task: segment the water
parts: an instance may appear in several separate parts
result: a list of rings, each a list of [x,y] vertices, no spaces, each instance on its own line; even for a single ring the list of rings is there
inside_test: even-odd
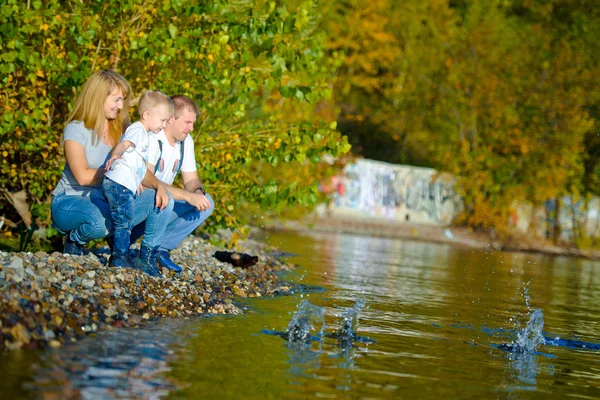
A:
[[[0,356],[0,389],[6,398],[80,396],[84,398],[128,397],[215,398],[478,398],[599,398],[600,390],[600,270],[598,262],[520,253],[488,252],[434,244],[336,234],[311,235],[281,234],[269,236],[268,241],[297,256],[288,260],[301,266],[286,277],[306,289],[292,296],[243,301],[247,314],[153,323],[146,328],[106,332],[57,351],[7,353]],[[289,340],[291,331],[299,334],[300,341]],[[507,344],[519,347],[520,351],[508,351]]]
[[[290,343],[299,342],[309,344],[314,340],[318,340],[322,337],[325,326],[324,318],[325,308],[316,306],[304,299],[299,308],[293,316],[285,332],[282,336],[287,339]],[[315,329],[315,323],[320,327],[318,336],[315,336],[310,333]]]

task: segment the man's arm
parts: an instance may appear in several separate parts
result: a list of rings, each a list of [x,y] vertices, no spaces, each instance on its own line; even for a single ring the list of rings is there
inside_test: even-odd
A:
[[[185,172],[181,172],[185,189],[178,188],[164,184],[175,200],[182,200],[187,202],[201,211],[209,209],[211,206],[209,201],[203,193],[198,189],[203,187],[197,173],[198,172]],[[148,163],[148,171],[155,172],[155,165]]]
[[[168,205],[169,201],[169,193],[167,185],[161,182],[155,177],[153,173],[154,169],[151,171],[148,169],[142,181],[142,184],[147,187],[152,188],[156,190],[155,206],[162,210]]]
[[[206,196],[203,186],[199,178],[197,171],[191,171],[187,172],[181,171],[183,183],[186,191],[192,196],[192,200],[197,203],[189,202],[193,205],[200,210],[208,210],[211,206],[210,202]]]

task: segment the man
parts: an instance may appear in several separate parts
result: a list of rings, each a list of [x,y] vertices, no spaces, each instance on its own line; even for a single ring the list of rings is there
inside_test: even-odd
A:
[[[181,242],[209,217],[214,209],[214,203],[211,197],[204,189],[198,175],[195,158],[193,140],[190,134],[193,129],[199,111],[197,106],[193,100],[186,96],[178,95],[170,97],[174,104],[174,115],[166,124],[165,128],[156,135],[152,135],[149,148],[148,170],[154,174],[158,180],[168,185],[167,188],[175,200],[173,211],[162,242],[157,254],[156,259],[160,266],[180,273],[182,268],[171,260],[169,251],[179,246]],[[134,227],[131,236],[133,242],[143,234],[143,224]],[[171,186],[179,170],[181,172],[184,189]]]

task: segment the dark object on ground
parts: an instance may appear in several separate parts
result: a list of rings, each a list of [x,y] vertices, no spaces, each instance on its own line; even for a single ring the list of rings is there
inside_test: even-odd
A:
[[[244,253],[240,253],[224,251],[216,251],[213,256],[220,261],[229,263],[236,267],[246,268],[252,266],[258,262],[258,257],[249,255]]]

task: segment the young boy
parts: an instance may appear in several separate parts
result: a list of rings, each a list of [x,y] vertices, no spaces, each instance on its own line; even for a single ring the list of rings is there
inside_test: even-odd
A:
[[[102,182],[104,194],[107,199],[114,225],[114,231],[112,253],[109,265],[113,267],[133,267],[143,271],[152,276],[161,276],[160,271],[156,266],[155,259],[158,246],[154,247],[149,246],[142,242],[139,256],[131,266],[128,256],[130,244],[130,236],[133,223],[133,211],[134,197],[138,191],[147,169],[149,138],[150,132],[157,133],[162,129],[173,114],[174,108],[172,100],[162,92],[156,91],[146,91],[139,100],[138,113],[141,119],[127,128],[120,141],[113,149],[107,162],[105,176]],[[163,236],[164,230],[158,230],[156,234]]]

